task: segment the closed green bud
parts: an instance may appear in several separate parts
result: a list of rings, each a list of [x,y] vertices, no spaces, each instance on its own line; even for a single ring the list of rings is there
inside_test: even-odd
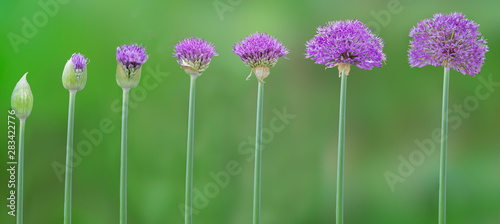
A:
[[[77,91],[82,90],[85,86],[87,79],[87,60],[83,54],[82,56],[79,52],[72,55],[71,60],[68,60],[65,66],[62,77],[62,82],[64,87],[69,90],[73,90]]]
[[[26,78],[27,72],[20,80],[16,85],[12,94],[11,101],[11,106],[12,108],[15,112],[16,116],[20,119],[26,119],[30,114],[32,110],[33,104],[33,95],[31,91],[30,86],[27,81]]]

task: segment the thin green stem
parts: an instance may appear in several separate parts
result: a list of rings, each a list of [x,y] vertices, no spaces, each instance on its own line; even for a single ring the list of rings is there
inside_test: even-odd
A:
[[[442,106],[442,115],[441,138],[440,165],[439,193],[439,224],[446,224],[446,182],[447,144],[448,119],[448,105],[449,85],[449,81],[450,69],[445,67],[444,70],[443,95]]]
[[[121,156],[120,179],[120,224],[127,224],[127,127],[128,113],[129,93],[130,89],[126,88],[123,88],[123,94],[122,115],[122,119],[121,142]]]
[[[194,127],[195,121],[194,123],[195,109],[195,93],[196,81],[197,75],[191,75],[190,84],[189,104],[188,125],[187,149],[186,172],[185,207],[185,224],[192,224],[192,216],[193,194],[193,163],[194,153],[193,149],[194,139]]]
[[[24,183],[23,179],[24,175],[24,143],[25,133],[24,135],[25,129],[25,119],[20,119],[20,129],[19,140],[18,151],[19,149],[18,156],[18,178],[17,199],[17,212],[16,223],[18,224],[22,224],[23,222],[23,189]]]
[[[71,219],[72,185],[72,180],[73,158],[73,144],[74,122],[74,116],[75,104],[76,90],[69,90],[69,98],[68,121],[67,135],[66,160],[66,164],[65,183],[64,206],[64,224],[71,224]]]
[[[264,83],[258,82],[258,91],[257,106],[256,129],[255,152],[255,157],[254,180],[254,188],[253,211],[253,224],[259,224],[260,222],[261,188],[261,178],[262,156],[262,127],[263,105],[264,87]]]
[[[345,68],[341,74],[341,91],[340,95],[339,116],[339,126],[338,149],[338,157],[337,180],[336,205],[336,224],[343,224],[343,209],[344,187],[344,157],[345,123],[346,99],[347,77],[345,74]]]

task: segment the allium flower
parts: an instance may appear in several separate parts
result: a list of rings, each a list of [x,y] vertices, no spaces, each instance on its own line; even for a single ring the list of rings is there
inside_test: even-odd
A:
[[[192,37],[184,39],[174,46],[174,56],[177,57],[177,61],[182,68],[190,75],[200,75],[208,68],[210,63],[213,56],[218,56],[217,51],[212,43],[209,43],[206,41],[197,37]]]
[[[74,53],[65,66],[62,77],[63,86],[69,90],[69,99],[68,118],[67,141],[66,149],[67,157],[65,174],[66,172],[65,181],[65,192],[70,192],[72,187],[72,181],[73,159],[71,155],[73,155],[73,147],[74,119],[76,99],[76,93],[84,88],[87,78],[87,65],[88,59],[83,55],[79,53]],[[71,222],[71,200],[72,196],[71,193],[66,193],[64,196],[64,217],[65,223]]]
[[[252,68],[252,71],[255,72],[258,79],[261,83],[269,74],[269,68],[275,66],[275,65],[280,57],[287,55],[290,51],[279,41],[276,38],[265,33],[259,33],[257,32],[237,43],[233,47],[233,52],[239,56],[243,62],[243,63]],[[251,72],[250,74],[247,79],[251,76]]]
[[[16,194],[17,199],[16,203],[18,210],[16,213],[16,217],[17,223],[23,223],[23,196],[24,176],[24,145],[25,133],[26,125],[25,127],[26,120],[29,116],[32,110],[33,104],[33,95],[31,91],[30,86],[26,79],[27,72],[20,80],[16,85],[13,91],[11,98],[11,106],[14,111],[9,111],[9,115],[15,114],[19,119],[19,130],[12,135],[18,134],[18,139],[17,149],[18,151],[14,154],[17,154],[17,179],[14,179],[17,181]],[[10,145],[11,146],[17,146],[9,142],[9,149],[11,149]],[[12,116],[9,116],[9,123],[11,123],[10,118]]]
[[[276,38],[265,33],[260,33],[256,32],[237,43],[233,46],[233,52],[239,56],[243,62],[243,63],[252,68],[250,74],[247,78],[248,81],[253,71],[258,81],[257,106],[255,152],[254,184],[253,219],[253,223],[260,223],[260,216],[261,194],[260,188],[261,184],[262,144],[262,125],[263,109],[264,85],[264,80],[270,73],[269,68],[275,66],[279,58],[284,56],[289,53],[289,50],[279,41]]]
[[[26,79],[27,73],[19,80],[19,81],[16,85],[13,91],[11,98],[11,106],[13,110],[14,110],[17,117],[22,120],[27,118],[30,114],[32,110],[33,104],[33,95],[31,91],[30,86]]]
[[[136,87],[140,79],[142,65],[148,60],[148,56],[146,50],[144,46],[139,46],[136,44],[129,45],[123,45],[117,48],[116,53],[116,57],[118,65],[117,70],[117,81],[119,85],[123,88],[132,88]]]
[[[330,68],[339,65],[339,72],[345,68],[347,76],[351,65],[355,65],[362,69],[371,70],[373,66],[380,67],[386,59],[386,57],[382,50],[384,43],[382,39],[377,36],[364,24],[357,20],[347,20],[345,21],[337,21],[329,22],[325,25],[317,28],[317,33],[314,37],[306,43],[306,48],[305,52],[306,58],[310,58],[318,64],[323,64]]]
[[[464,74],[468,74],[472,76],[479,73],[485,60],[485,54],[488,50],[485,39],[480,35],[482,35],[478,30],[479,25],[473,21],[466,19],[463,14],[455,12],[450,14],[445,15],[440,13],[435,14],[433,18],[428,18],[421,21],[411,29],[409,36],[414,38],[410,42],[410,48],[408,51],[409,62],[412,67],[422,67],[428,65],[450,67]]]
[[[127,223],[127,178],[127,145],[128,115],[129,95],[130,89],[135,87],[139,84],[143,64],[148,60],[148,56],[144,46],[139,46],[135,43],[130,45],[124,45],[117,47],[116,54],[117,64],[116,81],[123,91],[122,112],[121,148],[120,181],[120,223]]]
[[[173,55],[177,58],[177,62],[186,73],[190,75],[189,108],[188,119],[187,154],[186,177],[186,183],[185,218],[185,223],[192,223],[193,182],[194,143],[194,126],[195,122],[194,118],[195,110],[195,99],[196,79],[208,68],[213,56],[218,56],[217,51],[212,43],[209,43],[202,39],[195,37],[191,37],[178,42],[174,47],[174,51]]]
[[[74,53],[70,59],[67,62],[64,69],[62,77],[62,82],[64,87],[69,90],[74,90],[78,91],[83,89],[86,83],[87,77],[87,70],[86,65],[87,67],[88,60],[85,56],[79,53]]]

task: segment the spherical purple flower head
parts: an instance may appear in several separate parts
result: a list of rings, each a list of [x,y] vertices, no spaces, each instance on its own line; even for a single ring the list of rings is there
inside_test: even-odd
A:
[[[87,64],[88,60],[85,56],[79,53],[74,53],[71,58],[71,60],[73,64],[74,69],[78,72],[82,72],[85,68]]]
[[[263,79],[269,75],[269,68],[275,66],[275,65],[280,57],[284,56],[290,52],[283,44],[274,37],[269,35],[266,33],[261,33],[257,32],[252,34],[234,45],[233,48],[233,52],[239,56],[243,62],[243,63],[252,68],[252,71],[254,71],[259,81],[263,82]]]
[[[174,56],[177,57],[177,61],[185,71],[189,74],[195,75],[199,75],[203,72],[208,68],[210,63],[213,56],[218,56],[217,51],[212,43],[209,43],[206,41],[197,37],[192,37],[184,39],[174,46]]]
[[[428,65],[450,67],[464,74],[468,74],[472,76],[479,73],[485,60],[485,53],[489,50],[486,45],[486,41],[478,30],[479,25],[471,20],[465,19],[464,15],[460,13],[453,13],[444,15],[440,13],[436,13],[433,18],[424,19],[411,29],[409,36],[414,38],[410,42],[410,48],[408,51],[409,60],[411,67],[422,67]]]
[[[280,57],[284,56],[290,52],[280,41],[278,41],[275,37],[271,36],[266,33],[259,33],[257,32],[237,43],[233,47],[233,52],[238,55],[245,64],[250,67],[274,67]]]
[[[317,33],[314,37],[306,43],[306,48],[305,52],[306,58],[311,58],[317,64],[323,64],[330,68],[339,65],[339,72],[345,68],[347,76],[351,65],[355,65],[362,69],[371,70],[373,66],[382,67],[382,61],[386,61],[386,57],[382,50],[384,43],[382,39],[377,36],[364,24],[357,20],[348,20],[344,21],[335,21],[329,22],[325,25],[317,28]]]
[[[116,54],[117,61],[121,64],[126,72],[128,77],[131,78],[141,67],[148,59],[148,56],[144,45],[140,46],[137,44],[132,44],[130,45],[124,45],[117,47]]]

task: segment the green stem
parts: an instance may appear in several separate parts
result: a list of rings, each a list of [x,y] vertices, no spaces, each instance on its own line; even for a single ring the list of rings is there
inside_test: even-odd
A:
[[[121,142],[121,156],[120,179],[120,224],[127,224],[127,127],[128,113],[129,93],[130,89],[126,88],[123,88],[123,94],[122,115],[122,119]]]
[[[72,191],[72,179],[73,157],[73,144],[74,122],[74,114],[75,104],[76,90],[70,90],[69,100],[68,119],[67,137],[66,158],[66,164],[65,183],[64,206],[64,224],[71,224],[71,213]]]
[[[23,222],[23,189],[24,183],[23,179],[24,175],[24,141],[25,123],[25,119],[20,119],[20,129],[18,153],[18,178],[17,199],[17,212],[16,223],[18,224],[22,224]]]
[[[341,75],[341,87],[339,111],[339,126],[338,149],[338,157],[337,180],[336,205],[336,224],[343,224],[343,201],[344,193],[343,195],[344,189],[344,158],[345,122],[346,100],[347,77],[345,74],[345,68]]]
[[[439,224],[446,224],[446,172],[447,142],[448,120],[448,105],[449,85],[449,81],[450,69],[445,67],[444,70],[443,95],[442,106],[442,115],[441,138],[440,166],[439,192]]]
[[[263,104],[264,88],[264,84],[259,81],[258,84],[258,91],[257,108],[256,129],[255,152],[255,158],[254,181],[254,188],[253,211],[253,224],[258,224],[260,223],[261,187],[261,177],[262,155],[262,126]]]
[[[197,75],[191,75],[190,83],[189,106],[188,125],[187,148],[186,173],[185,206],[185,224],[192,224],[192,214],[193,192],[193,163],[194,153],[193,149],[194,139],[194,126],[195,104],[195,87]]]

